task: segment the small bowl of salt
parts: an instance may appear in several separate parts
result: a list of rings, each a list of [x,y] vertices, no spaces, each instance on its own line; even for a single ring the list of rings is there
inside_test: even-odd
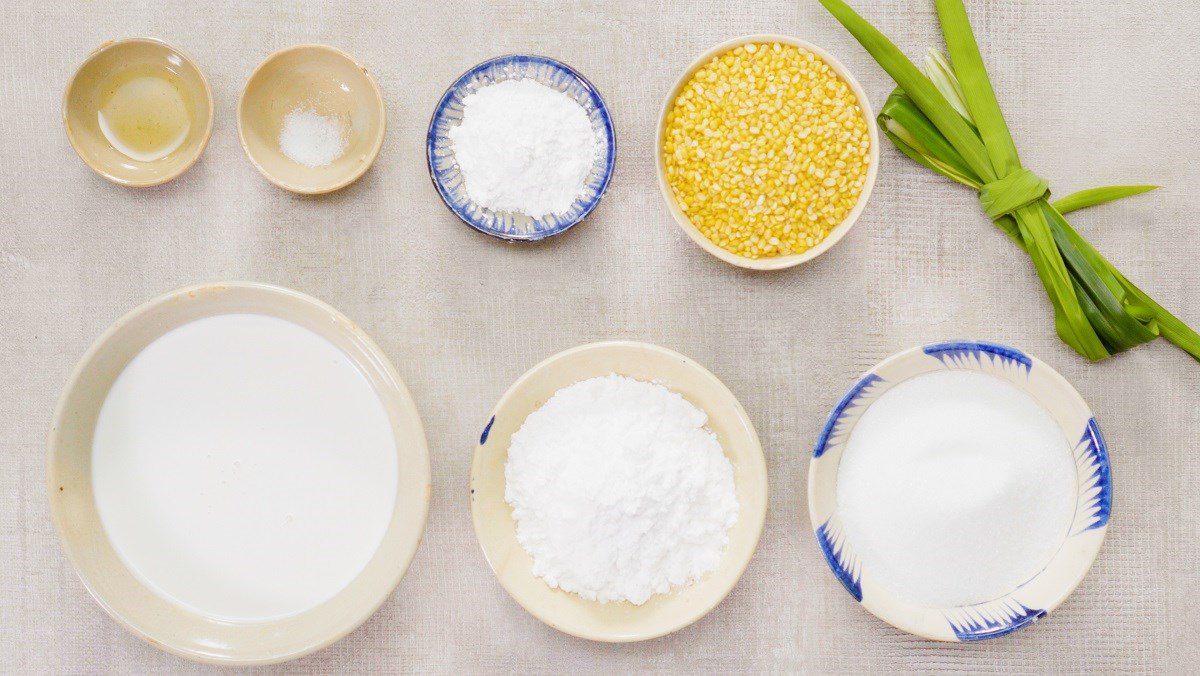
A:
[[[301,194],[320,194],[339,190],[362,176],[374,161],[382,145],[386,123],[386,112],[379,87],[366,68],[345,52],[327,45],[305,44],[287,48],[270,55],[251,75],[242,94],[238,109],[238,121],[241,144],[251,162],[268,180],[284,189]]]
[[[427,139],[427,159],[431,178],[444,203],[459,219],[480,232],[509,241],[535,241],[561,233],[584,219],[597,205],[607,189],[616,160],[615,135],[607,107],[593,84],[563,62],[536,55],[507,55],[485,61],[460,76],[441,98],[431,119]]]
[[[896,628],[933,640],[967,642],[1004,636],[1028,626],[1056,610],[1090,570],[1104,539],[1113,500],[1107,448],[1095,418],[1077,391],[1048,365],[1015,348],[980,341],[953,341],[917,347],[889,358],[861,376],[835,406],[815,446],[809,470],[809,513],[819,546],[836,579],[867,610]]]

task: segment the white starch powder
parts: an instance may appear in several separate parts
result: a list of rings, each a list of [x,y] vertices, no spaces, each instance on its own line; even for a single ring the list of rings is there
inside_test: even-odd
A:
[[[1075,467],[1069,443],[1051,416],[1031,396],[997,377],[968,370],[925,374],[894,386],[871,405],[854,426],[838,470],[837,507],[848,542],[862,562],[863,573],[914,604],[940,608],[982,603],[1007,594],[1039,572],[1055,554],[1068,533],[1076,506]]]
[[[667,592],[674,586],[685,585],[717,567],[739,508],[734,488],[733,469],[714,434],[705,428],[707,414],[663,386],[616,375],[588,379],[562,389],[529,417],[512,437],[506,468],[506,501],[512,506],[519,542],[533,559],[533,573],[553,586],[599,602],[626,601],[642,605],[654,594]]]
[[[301,106],[285,115],[279,138],[279,146],[284,155],[293,161],[311,168],[326,166],[337,160],[345,153],[348,143],[346,131],[340,120],[333,116],[323,116],[308,107]]]
[[[600,148],[596,133],[583,107],[568,95],[531,79],[503,81],[483,87],[464,98],[463,120],[449,131],[456,161],[462,174],[468,195],[476,204],[494,211],[523,213],[534,219],[567,211],[582,191]]]

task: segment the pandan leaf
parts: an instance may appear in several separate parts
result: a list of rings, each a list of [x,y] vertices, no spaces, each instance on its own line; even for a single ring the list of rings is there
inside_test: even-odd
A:
[[[974,123],[964,101],[964,93],[951,66],[942,52],[931,47],[924,58],[924,72],[952,106],[974,127]]]
[[[983,144],[974,130],[950,105],[928,78],[887,38],[841,0],[819,0],[822,4],[863,46],[900,87],[928,117],[965,160],[968,166],[986,182],[996,178]]]
[[[1017,151],[990,82],[961,0],[935,0],[950,56],[950,62],[934,51],[924,59],[930,77],[924,77],[896,46],[840,0],[821,0],[822,4],[842,23],[899,85],[881,111],[879,121],[889,139],[907,156],[937,173],[981,191],[988,185],[1022,171]],[[1056,330],[1063,341],[1089,360],[1098,360],[1162,335],[1200,361],[1200,336],[1126,279],[1062,217],[1064,213],[1147,192],[1156,186],[1113,186],[1082,191],[1049,205],[1046,194],[995,218],[993,223],[1027,252],[1054,308]]]
[[[1003,177],[1021,168],[1016,148],[997,100],[973,34],[965,8],[961,0],[935,0],[944,36],[957,79],[961,86],[964,100],[990,158],[996,177]]]
[[[1125,185],[1123,186],[1111,186],[1094,188],[1082,190],[1056,201],[1052,205],[1059,213],[1064,215],[1073,211],[1114,201],[1120,199],[1145,193],[1159,188],[1161,186],[1151,185]]]
[[[951,178],[978,189],[982,184],[978,176],[929,119],[902,90],[895,90],[881,109],[880,119],[887,130],[897,133],[892,122],[901,127],[909,136],[898,135],[908,140],[910,146],[919,151],[937,165],[947,167]]]

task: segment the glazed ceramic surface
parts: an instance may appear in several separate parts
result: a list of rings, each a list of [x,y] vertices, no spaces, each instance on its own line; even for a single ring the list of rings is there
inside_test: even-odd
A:
[[[506,55],[483,62],[459,77],[438,102],[430,124],[427,139],[427,160],[431,177],[445,204],[465,223],[486,234],[512,241],[534,241],[561,233],[584,219],[597,205],[607,189],[614,168],[616,152],[614,129],[606,105],[595,87],[581,75],[565,64],[546,57],[530,55]],[[548,215],[535,219],[523,214],[493,211],[477,204],[468,197],[462,175],[455,160],[449,130],[462,122],[464,98],[481,88],[497,82],[516,79],[530,79],[567,94],[584,108],[600,141],[600,151],[588,176],[582,193],[567,212]]]
[[[181,51],[159,40],[151,38],[132,38],[106,42],[91,53],[70,81],[64,94],[62,115],[69,141],[82,160],[97,173],[118,184],[134,187],[154,186],[172,180],[190,168],[199,158],[207,146],[213,127],[213,101],[209,83],[196,63]],[[132,159],[113,146],[100,129],[98,117],[104,86],[116,73],[141,66],[152,66],[168,70],[178,77],[183,100],[191,121],[187,134],[180,145],[164,157],[149,162]]]
[[[327,193],[344,187],[361,177],[373,163],[382,145],[386,124],[386,112],[379,87],[366,68],[345,52],[326,45],[297,45],[272,54],[252,74],[245,87],[238,106],[238,126],[241,143],[250,161],[268,180],[289,191],[305,194]],[[348,143],[345,154],[326,166],[309,167],[291,160],[280,150],[279,139],[284,117],[297,108],[308,108],[323,116],[337,118],[347,127]]]
[[[1112,501],[1112,485],[1106,445],[1091,411],[1073,387],[1048,365],[1014,348],[985,342],[955,341],[917,347],[889,358],[864,374],[835,406],[817,442],[809,468],[809,511],[817,540],[834,575],[855,599],[879,618],[903,630],[928,638],[946,641],[973,641],[1006,635],[1039,620],[1058,607],[1083,579],[1096,557],[1106,533]],[[945,370],[967,370],[990,374],[1007,381],[1033,397],[1055,420],[1071,445],[1076,467],[1076,510],[1070,530],[1064,534],[1060,550],[1042,571],[1006,595],[974,606],[931,608],[914,605],[878,583],[855,555],[855,544],[842,534],[836,500],[839,462],[858,419],[886,391],[909,378]]]
[[[857,81],[842,64],[822,49],[808,42],[787,36],[775,34],[756,34],[736,38],[717,45],[697,57],[684,71],[664,99],[658,121],[654,147],[655,161],[660,189],[674,220],[692,240],[717,258],[739,267],[760,270],[770,270],[788,268],[813,259],[828,250],[847,234],[864,210],[871,193],[878,170],[879,154],[879,133],[877,123],[866,94]],[[777,43],[791,45],[813,53],[829,64],[850,87],[857,98],[868,127],[870,139],[870,163],[866,180],[857,203],[843,222],[833,229],[825,239],[803,253],[754,259],[741,256],[722,248],[703,235],[692,223],[680,208],[668,181],[662,155],[666,122],[666,118],[680,92],[696,71],[721,54],[740,46],[751,43]]]
[[[430,470],[423,428],[413,401],[388,360],[370,338],[344,316],[326,304],[291,290],[259,284],[229,283],[191,287],[171,292],[135,309],[109,328],[89,349],[70,378],[58,405],[49,435],[48,486],[52,518],[70,559],[92,596],[118,622],[153,645],[190,659],[221,664],[264,664],[295,658],[335,642],[367,619],[388,596],[404,574],[424,531],[430,488]],[[214,619],[174,604],[145,587],[118,557],[101,524],[93,495],[91,459],[93,430],[109,389],[125,367],[142,349],[173,328],[200,318],[233,313],[262,314],[283,319],[313,331],[345,353],[376,390],[393,428],[399,475],[391,521],[376,552],[356,578],[327,602],[281,619],[238,622]]]
[[[547,624],[571,635],[599,641],[624,642],[644,640],[670,633],[699,620],[725,597],[743,573],[757,545],[763,527],[767,503],[766,468],[761,446],[750,420],[732,393],[711,373],[681,354],[652,345],[630,341],[587,344],[555,355],[528,371],[504,394],[483,429],[472,463],[470,498],[474,526],[485,555],[501,584],[520,605]],[[532,574],[532,560],[516,539],[516,524],[505,498],[505,466],[511,437],[530,415],[560,389],[585,379],[614,373],[660,384],[674,391],[709,414],[708,426],[716,435],[734,468],[735,489],[740,506],[738,520],[729,532],[729,543],[718,568],[693,584],[653,597],[641,606],[626,602],[598,603],[550,586]]]

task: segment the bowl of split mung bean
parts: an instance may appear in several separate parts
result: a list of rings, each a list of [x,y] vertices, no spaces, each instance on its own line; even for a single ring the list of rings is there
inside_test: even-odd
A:
[[[847,233],[864,209],[877,173],[879,140],[876,121],[861,86],[838,61],[813,44],[787,36],[765,34],[740,37],[720,44],[702,54],[683,73],[664,101],[657,128],[656,163],[660,186],[672,216],[689,237],[712,255],[739,267],[765,270],[791,267],[820,256]]]

